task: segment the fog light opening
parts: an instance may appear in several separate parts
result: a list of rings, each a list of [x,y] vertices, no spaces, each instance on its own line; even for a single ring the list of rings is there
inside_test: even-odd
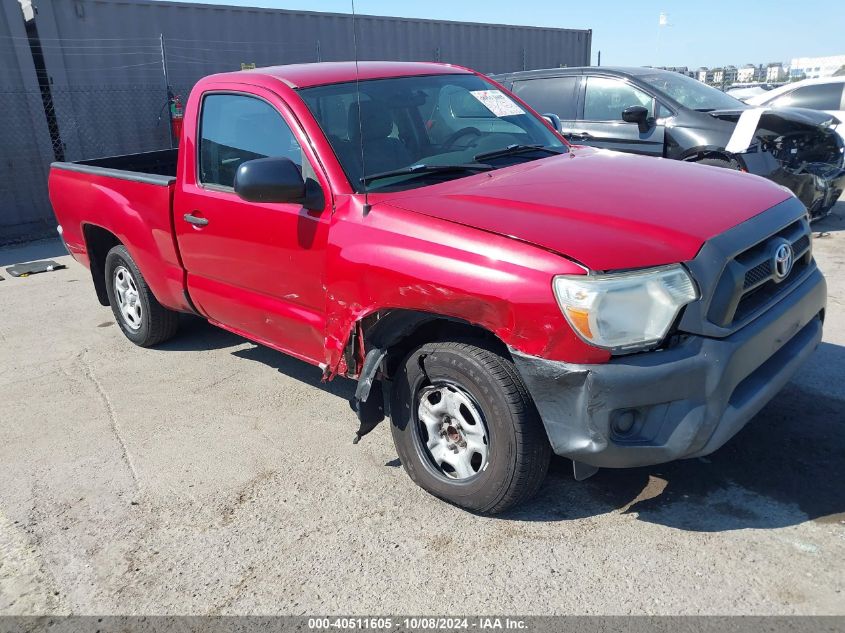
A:
[[[634,428],[637,416],[635,410],[631,409],[621,410],[616,413],[612,422],[612,430],[616,435],[623,436],[630,434]]]

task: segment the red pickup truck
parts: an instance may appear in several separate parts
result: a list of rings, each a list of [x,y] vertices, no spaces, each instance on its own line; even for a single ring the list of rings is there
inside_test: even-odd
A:
[[[539,489],[552,452],[572,459],[577,480],[601,468],[638,466],[709,454],[725,443],[781,389],[820,341],[826,301],[826,282],[815,264],[806,209],[789,191],[754,175],[567,144],[544,119],[502,86],[468,69],[443,64],[366,62],[283,66],[209,76],[198,83],[188,99],[180,149],[53,165],[48,188],[68,251],[90,269],[99,301],[110,306],[125,336],[140,346],[156,345],[176,334],[179,313],[188,313],[319,367],[326,380],[338,375],[358,380],[353,405],[361,421],[356,440],[389,415],[396,449],[410,478],[434,495],[477,512],[496,513],[524,500]]]

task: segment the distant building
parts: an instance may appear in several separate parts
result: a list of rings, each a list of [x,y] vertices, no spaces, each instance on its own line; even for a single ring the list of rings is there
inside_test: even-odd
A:
[[[699,81],[703,83],[711,83],[713,79],[713,72],[709,69],[705,67],[700,67],[695,73],[695,78]]]
[[[839,56],[815,57],[809,57],[795,58],[791,60],[789,75],[790,79],[800,79],[825,77],[834,75],[841,67],[845,66],[845,55],[837,55]]]
[[[757,80],[757,67],[752,64],[747,64],[737,70],[737,75],[736,80],[740,83],[750,83]]]
[[[695,71],[690,71],[688,67],[683,66],[681,67],[658,67],[659,69],[678,73],[687,76],[691,77],[695,77]]]
[[[714,69],[712,75],[712,83],[716,85],[729,85],[734,83],[737,79],[737,70],[735,66],[725,66],[727,67]]]
[[[782,63],[771,63],[767,65],[766,72],[766,82],[781,82],[785,80],[787,75],[787,72]]]

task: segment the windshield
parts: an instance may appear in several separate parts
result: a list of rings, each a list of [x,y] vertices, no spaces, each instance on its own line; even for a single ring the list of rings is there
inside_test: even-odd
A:
[[[360,81],[360,118],[356,82],[337,84],[301,89],[299,93],[322,128],[354,189],[360,192],[366,188],[371,191],[405,189],[461,177],[526,161],[544,158],[565,149],[565,145],[541,121],[483,78],[468,74],[447,74]]]
[[[746,107],[742,102],[728,95],[693,78],[673,72],[661,72],[652,74],[638,75],[637,78],[667,95],[682,105],[688,108],[701,111],[708,111],[722,109],[733,109]]]

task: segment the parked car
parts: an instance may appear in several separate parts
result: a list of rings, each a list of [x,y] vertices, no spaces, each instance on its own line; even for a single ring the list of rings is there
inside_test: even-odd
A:
[[[733,87],[725,90],[725,93],[743,102],[747,103],[750,98],[757,96],[766,94],[769,89],[763,85],[754,85],[756,86]]]
[[[836,117],[841,122],[845,122],[845,76],[808,79],[784,85],[769,92],[748,99],[746,103],[758,107],[799,107],[823,111]],[[845,123],[840,123],[836,128],[845,138]]]
[[[486,513],[499,512],[530,497],[542,483],[552,452],[572,459],[578,480],[601,468],[638,466],[710,454],[735,434],[781,389],[820,342],[826,299],[826,283],[814,260],[808,216],[799,199],[773,183],[734,172],[568,145],[539,115],[480,74],[443,64],[363,62],[295,65],[213,75],[198,82],[188,99],[179,149],[75,162],[53,163],[49,179],[50,196],[68,251],[91,272],[98,300],[111,308],[123,334],[138,346],[154,346],[176,335],[180,312],[189,314],[312,364],[328,379],[341,375],[358,381],[352,404],[360,420],[356,441],[389,414],[395,446],[408,475],[424,489],[459,506]]]
[[[833,130],[838,121],[829,115],[804,109],[786,108],[761,113],[718,90],[678,73],[649,68],[586,67],[521,72],[493,77],[538,111],[557,115],[565,137],[577,143],[740,170],[763,176],[791,189],[806,206],[814,219],[825,216],[845,188],[845,143]]]

